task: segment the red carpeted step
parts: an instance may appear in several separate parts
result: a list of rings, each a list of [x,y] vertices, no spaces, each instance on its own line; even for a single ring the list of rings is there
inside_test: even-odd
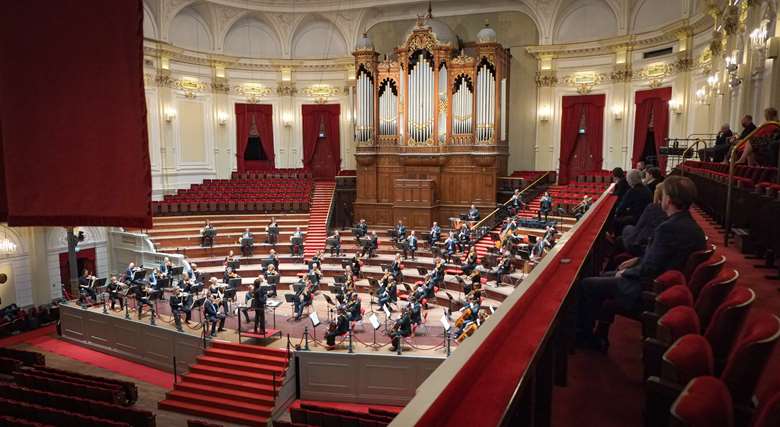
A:
[[[319,251],[325,249],[325,241],[327,238],[327,219],[333,194],[335,187],[335,181],[317,181],[312,195],[308,227],[304,243],[304,257],[311,257]]]
[[[276,366],[223,358],[219,357],[205,356],[198,356],[196,359],[198,364],[219,367],[241,371],[260,373],[265,373],[269,375],[275,374],[278,376],[282,376],[287,367],[281,366]]]
[[[190,393],[199,393],[214,397],[237,400],[247,403],[258,404],[270,406],[274,405],[273,389],[266,394],[260,394],[253,392],[242,391],[227,387],[230,385],[219,386],[185,382],[180,382],[174,385],[174,390]]]
[[[198,364],[196,364],[190,367],[190,372],[218,376],[226,378],[250,380],[257,383],[266,384],[271,385],[273,380],[272,374],[247,372],[223,367]],[[281,384],[284,377],[280,375],[276,375],[276,379],[277,385]]]
[[[182,383],[188,383],[201,384],[213,387],[230,387],[231,389],[260,394],[264,394],[268,395],[273,393],[273,387],[270,382],[264,384],[236,379],[215,377],[209,374],[189,373],[182,378]],[[277,391],[279,386],[277,385]]]
[[[181,401],[191,403],[198,403],[210,407],[226,409],[241,413],[250,414],[263,417],[269,417],[273,408],[272,405],[265,405],[236,401],[231,398],[226,398],[214,397],[208,394],[187,392],[183,391],[174,390],[166,394],[168,401]]]
[[[205,355],[219,357],[225,360],[237,360],[280,367],[285,368],[288,362],[286,357],[276,357],[263,354],[249,353],[242,351],[238,351],[220,348],[212,348],[206,351]]]
[[[159,402],[158,407],[161,409],[185,413],[198,416],[245,425],[254,426],[266,426],[268,422],[268,416],[263,416],[237,412],[233,410],[223,408],[216,406],[208,406],[198,403],[167,399]]]
[[[241,352],[246,352],[256,354],[262,354],[274,357],[280,357],[287,358],[287,350],[278,348],[264,347],[252,345],[234,343],[223,341],[212,341],[212,345],[211,349],[219,348]]]

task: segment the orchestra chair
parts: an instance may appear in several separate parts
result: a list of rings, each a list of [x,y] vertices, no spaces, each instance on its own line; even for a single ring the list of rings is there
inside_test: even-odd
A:
[[[670,421],[669,426],[674,427],[733,427],[734,411],[731,397],[725,384],[717,378],[709,376],[704,376],[691,380],[673,404],[670,411]]]
[[[425,330],[426,335],[428,331],[427,326],[427,320],[429,312],[427,310],[422,313],[421,320],[423,321],[419,324],[413,324],[412,327],[412,331],[411,336],[413,337],[417,336],[416,332],[418,328],[419,327],[423,327]]]
[[[754,427],[774,427],[780,425],[780,390],[777,390],[767,398],[761,402],[751,425]]]

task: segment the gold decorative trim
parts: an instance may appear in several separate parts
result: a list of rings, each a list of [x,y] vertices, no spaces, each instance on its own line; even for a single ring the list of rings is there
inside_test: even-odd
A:
[[[535,78],[536,86],[539,87],[555,87],[558,83],[558,79],[554,70],[545,70],[543,71],[537,71]]]
[[[259,83],[245,83],[241,85],[233,86],[232,90],[237,94],[246,97],[249,103],[258,103],[263,98],[271,94],[272,92],[271,88]]]
[[[593,87],[602,83],[607,80],[607,76],[602,73],[597,73],[593,71],[577,72],[565,77],[563,80],[564,85],[568,86],[575,87],[578,93],[582,94],[586,94],[590,93]]]

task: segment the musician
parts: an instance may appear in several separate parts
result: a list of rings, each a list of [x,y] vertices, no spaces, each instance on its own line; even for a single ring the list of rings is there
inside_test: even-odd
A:
[[[537,214],[537,219],[540,220],[543,214],[546,222],[549,214],[552,210],[553,204],[553,200],[549,193],[545,191],[543,196],[540,201],[540,208]]]
[[[168,278],[170,274],[173,267],[169,257],[165,257],[163,262],[160,264],[159,269],[159,274],[161,278]]]
[[[253,333],[258,333],[258,327],[262,334],[265,334],[265,309],[267,301],[267,292],[264,286],[257,286],[254,292],[254,296],[252,302],[252,306],[255,310],[254,325]]]
[[[174,287],[173,293],[169,299],[169,303],[172,317],[174,318],[176,329],[179,332],[183,332],[180,315],[185,303],[184,299],[181,295],[181,289],[178,287]]]
[[[362,262],[359,258],[359,256],[356,252],[350,262],[349,267],[352,273],[351,276],[360,277],[361,268]]]
[[[558,233],[558,232],[555,226],[550,225],[545,228],[545,233],[542,239],[552,242],[554,238]]]
[[[464,341],[466,338],[470,336],[486,321],[489,316],[488,312],[484,310],[480,310],[478,316],[475,322],[471,320],[464,322],[461,328],[455,336],[457,341],[460,342]]]
[[[396,351],[401,344],[401,340],[403,337],[407,337],[411,335],[411,327],[412,323],[411,318],[411,307],[409,304],[403,311],[401,317],[398,319],[393,327],[392,336],[392,344],[390,348],[392,352]]]
[[[468,305],[464,306],[460,311],[462,316],[455,322],[455,326],[459,328],[457,329],[454,336],[459,338],[470,325],[477,322],[479,318],[480,302],[478,298],[472,298]]]
[[[510,200],[509,207],[510,205],[510,213],[512,216],[517,215],[520,211],[526,207],[526,204],[523,199],[519,189],[515,189],[514,193]]]
[[[111,276],[110,281],[108,284],[107,289],[109,297],[111,304],[110,309],[114,310],[116,301],[119,301],[120,310],[124,309],[124,304],[123,297],[120,293],[122,289],[122,287],[116,276]]]
[[[452,257],[455,253],[457,248],[457,242],[452,234],[448,234],[446,239],[444,243],[445,257],[449,263]]]
[[[476,247],[471,247],[464,264],[461,268],[464,274],[468,275],[475,270],[478,264],[478,256],[476,251]]]
[[[249,228],[247,227],[242,235],[239,239],[239,243],[241,247],[242,256],[247,257],[252,256],[253,252],[254,238]]]
[[[213,243],[217,233],[215,228],[211,225],[208,219],[205,222],[205,226],[201,230],[201,246],[204,247],[209,246],[213,247]]]
[[[346,307],[346,309],[349,321],[357,321],[362,319],[361,306],[361,302],[357,293],[352,293]]]
[[[415,258],[415,253],[417,249],[418,245],[418,240],[415,234],[415,230],[411,230],[409,237],[406,240],[404,247],[404,253],[403,255],[405,260],[407,257],[407,253],[410,252],[411,254],[411,259],[414,260]]]
[[[412,324],[418,325],[422,324],[422,306],[419,299],[412,297],[410,299],[408,306],[410,309],[410,320]]]
[[[341,256],[340,253],[341,246],[340,245],[340,234],[338,230],[335,230],[333,235],[329,236],[327,240],[330,242],[330,255],[333,256],[335,251],[335,256]]]
[[[300,229],[300,227],[296,227],[295,232],[291,235],[290,240],[291,244],[290,245],[290,251],[293,256],[303,256],[304,249],[303,240],[304,236]]]
[[[276,254],[275,249],[271,249],[267,258],[266,257],[266,261],[270,262],[275,268],[277,271],[279,268],[279,260]]]
[[[463,291],[467,299],[477,293],[477,291],[481,291],[482,284],[481,281],[481,273],[476,269],[471,272],[469,278],[470,280],[467,284],[464,280],[464,286]]]
[[[85,294],[90,296],[94,300],[96,300],[96,291],[94,287],[94,283],[97,278],[92,275],[88,269],[84,269],[81,276],[78,278],[79,283],[79,287],[83,298]]]
[[[318,251],[312,258],[309,262],[307,266],[308,273],[312,273],[315,269],[320,269],[321,267],[322,251]]]
[[[574,214],[575,218],[580,219],[589,209],[593,201],[592,197],[588,195],[584,195],[582,202],[576,206],[574,210]]]
[[[189,276],[194,283],[202,283],[202,273],[199,271],[196,263],[192,263],[190,264],[191,268],[191,272]]]
[[[293,301],[295,314],[295,321],[299,320],[302,315],[303,311],[306,306],[311,305],[313,298],[311,282],[307,282],[305,286],[297,293],[296,293]]]
[[[227,267],[223,276],[223,282],[227,284],[229,284],[231,279],[239,279],[242,277],[234,271],[231,267]]]
[[[164,293],[158,284],[158,282],[161,278],[159,270],[155,267],[149,276],[148,281],[150,286],[155,292],[159,292],[160,296],[160,300],[164,300]]]
[[[275,280],[268,280],[272,278],[279,276],[279,274],[273,264],[269,264],[268,268],[265,273],[265,278],[269,283],[270,288],[272,292],[271,292],[270,296],[275,297],[277,296],[277,286]]]
[[[356,238],[365,237],[368,233],[368,227],[367,223],[365,219],[361,219],[355,228],[357,232]]]
[[[279,227],[274,217],[272,217],[271,222],[266,226],[265,230],[267,234],[266,241],[265,242],[275,246],[278,240]]]
[[[406,238],[406,228],[401,219],[400,221],[399,219],[398,223],[395,228],[396,240],[400,241]]]
[[[139,321],[142,317],[142,312],[144,305],[148,305],[151,311],[151,315],[154,316],[155,314],[154,306],[151,300],[153,290],[150,286],[146,285],[141,285],[136,288],[136,296],[138,316]]]
[[[316,264],[313,269],[309,274],[309,280],[311,280],[313,285],[317,287],[319,287],[320,282],[323,276],[323,274],[318,265],[320,264]]]
[[[249,324],[250,322],[248,312],[251,307],[252,309],[252,301],[253,303],[255,289],[259,288],[262,284],[263,280],[262,278],[257,278],[252,285],[250,284],[247,291],[244,295],[244,306],[240,308],[240,311],[244,317],[245,323]]]
[[[434,263],[434,267],[431,273],[431,280],[433,285],[438,285],[444,281],[445,272],[444,271],[444,263],[441,258],[437,257]]]
[[[512,232],[518,228],[518,225],[515,217],[511,217],[513,218],[507,218],[504,227],[501,232],[502,233]]]
[[[135,283],[135,276],[136,272],[141,270],[140,268],[136,267],[134,263],[130,262],[127,269],[125,273],[125,282],[130,283]]]
[[[393,278],[397,280],[399,280],[398,279],[402,272],[401,263],[401,257],[400,253],[396,253],[396,254],[392,263],[391,264],[390,268],[388,270]]]
[[[218,307],[221,303],[218,294],[213,294],[206,298],[204,305],[204,314],[207,322],[211,323],[211,331],[210,336],[215,337],[218,331],[220,332],[225,330],[224,327],[226,317],[224,313],[219,313]],[[219,319],[219,327],[217,330],[217,322]]]
[[[395,280],[390,277],[389,272],[386,272],[384,277],[380,283],[380,287],[377,293],[378,299],[379,308],[381,311],[386,304],[391,311],[392,309],[389,303],[395,303],[397,300],[397,285]]]
[[[467,213],[467,220],[470,221],[478,221],[480,218],[480,213],[478,208],[477,208],[473,203]]]
[[[461,252],[468,250],[470,243],[470,230],[467,224],[463,223],[458,233],[457,239],[458,241],[458,251]]]
[[[326,342],[329,350],[335,348],[335,341],[336,337],[346,334],[349,329],[349,320],[344,306],[339,305],[337,308],[337,317],[335,322],[331,323],[328,331],[326,335]]]
[[[215,297],[219,302],[218,304],[222,306],[224,314],[229,312],[228,303],[224,298],[223,290],[218,286],[218,281],[216,278],[212,277],[209,282],[210,286],[209,285],[208,293],[210,297]]]
[[[539,260],[546,252],[548,250],[553,246],[554,240],[552,239],[543,238],[537,240],[536,244],[532,247],[530,257],[533,260]]]
[[[503,276],[511,274],[512,268],[512,258],[511,253],[505,252],[500,259],[495,271],[497,276],[497,280],[496,285],[501,285]]]
[[[362,255],[366,257],[366,258],[370,258],[375,256],[375,252],[378,248],[378,237],[375,231],[373,231],[370,236],[370,240],[364,247]]]
[[[441,229],[437,222],[433,222],[433,224],[430,230],[429,239],[429,244],[432,248],[439,240],[441,235]]]

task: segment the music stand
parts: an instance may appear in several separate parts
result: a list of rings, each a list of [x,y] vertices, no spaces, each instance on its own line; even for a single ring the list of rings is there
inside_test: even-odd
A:
[[[278,275],[272,275],[274,276],[267,277],[266,280],[267,281],[269,285],[278,285],[280,281],[280,276]]]
[[[195,309],[197,309],[199,316],[199,323],[201,324],[203,323],[203,319],[202,310],[199,309],[204,305],[206,298],[207,297],[202,297],[194,300],[193,304],[190,308],[190,312]]]
[[[267,270],[268,266],[274,264],[273,260],[269,259],[263,259],[261,262],[262,268],[265,270]]]
[[[171,283],[171,279],[169,278],[165,278],[163,279],[159,279],[157,282],[157,288],[160,289],[164,289],[169,288]]]
[[[234,271],[239,270],[240,266],[240,260],[234,260],[228,262],[228,266]]]
[[[424,277],[428,274],[428,270],[426,268],[418,267],[417,270],[418,274],[423,277]]]
[[[292,286],[293,290],[296,294],[302,291],[305,285],[306,284],[300,283],[293,283]]]
[[[285,302],[292,303],[294,303],[295,297],[295,295],[290,293],[286,293],[288,294],[284,294],[285,300]]]
[[[536,244],[538,239],[537,236],[534,235],[530,235],[528,236],[530,244],[532,245]]]
[[[144,279],[150,270],[142,269],[143,270],[136,271],[136,272],[133,278],[133,281],[139,281]]]
[[[242,282],[242,278],[230,278],[228,282],[228,288],[229,288],[234,291],[240,286]]]
[[[334,280],[336,284],[342,284],[346,283],[346,276],[344,275],[338,275],[334,277]]]
[[[184,267],[182,266],[179,266],[175,267],[171,267],[169,274],[171,276],[179,276],[183,273]]]

